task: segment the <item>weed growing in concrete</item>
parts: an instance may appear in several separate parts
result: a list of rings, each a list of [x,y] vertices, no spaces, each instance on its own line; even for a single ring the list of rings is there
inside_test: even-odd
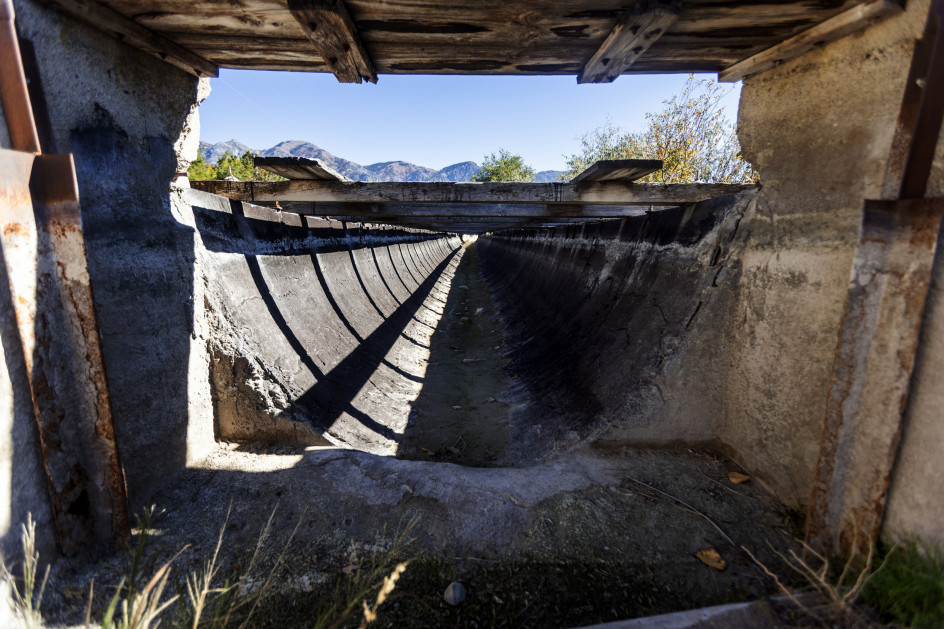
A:
[[[417,519],[411,519],[393,538],[388,545],[382,542],[374,547],[366,547],[353,543],[346,575],[337,581],[333,596],[328,597],[329,604],[319,611],[312,625],[313,629],[333,629],[343,625],[355,617],[359,609],[363,609],[364,615],[360,627],[364,627],[377,619],[377,611],[393,591],[397,581],[406,569],[409,562],[402,562],[391,568],[396,559],[404,555],[412,542],[410,535],[417,523]],[[371,608],[366,602],[374,591],[378,591],[374,604]]]
[[[197,569],[185,576],[184,585],[176,595],[165,596],[172,565],[189,546],[184,546],[171,558],[157,567],[157,552],[148,554],[146,542],[160,513],[153,506],[136,516],[137,539],[133,547],[129,548],[129,567],[126,575],[121,578],[99,621],[95,624],[102,629],[149,629],[165,622],[176,629],[250,627],[252,620],[268,604],[263,601],[273,592],[277,573],[285,564],[286,555],[298,528],[298,523],[265,574],[260,574],[276,511],[272,511],[258,538],[247,568],[235,580],[225,579],[221,585],[220,564],[229,512],[220,531],[212,555]],[[335,594],[313,611],[313,626],[318,628],[339,627],[355,618],[358,611],[363,610],[361,629],[377,620],[379,610],[394,591],[397,581],[406,569],[408,562],[401,562],[390,572],[394,559],[402,555],[411,541],[407,537],[415,524],[412,520],[392,542],[384,541],[370,548],[352,544],[352,559],[358,562],[357,567],[338,582]],[[39,610],[50,569],[39,579],[39,555],[35,548],[35,524],[29,515],[22,534],[23,560],[21,579],[14,577],[12,569],[0,559],[0,580],[10,582],[16,619],[27,629],[42,629],[44,622]],[[85,617],[85,628],[93,627],[92,614],[95,589],[93,581],[90,585]],[[370,606],[367,601],[375,592],[375,602]]]
[[[14,614],[21,621],[23,625],[29,629],[42,627],[42,618],[40,612],[40,608],[49,573],[48,564],[42,578],[37,588],[37,579],[39,567],[39,555],[35,547],[35,524],[30,513],[28,514],[26,523],[22,525],[21,542],[23,551],[22,578],[18,579],[14,576],[12,568],[0,557],[0,581],[5,581],[10,584]]]
[[[944,627],[944,555],[939,547],[930,546],[913,538],[907,540],[886,554],[880,571],[871,581],[863,594],[863,600],[875,608],[890,620],[917,629]]]
[[[864,555],[859,550],[863,548],[856,535],[852,544],[852,552],[845,561],[841,570],[837,576],[829,559],[816,551],[803,541],[798,540],[804,550],[801,554],[792,549],[785,554],[771,548],[780,559],[805,583],[813,589],[822,603],[814,606],[807,605],[797,597],[793,591],[785,586],[779,577],[775,574],[745,547],[740,547],[763,571],[767,576],[771,577],[782,592],[813,621],[825,626],[857,626],[866,620],[864,611],[857,604],[868,584],[881,570],[881,565],[877,570],[873,570],[876,548],[875,542],[868,543]]]

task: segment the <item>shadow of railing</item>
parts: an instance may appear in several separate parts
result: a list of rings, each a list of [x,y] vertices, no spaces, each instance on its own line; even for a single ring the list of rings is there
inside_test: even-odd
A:
[[[306,370],[313,376],[315,383],[291,401],[292,419],[303,419],[334,442],[358,441],[378,444],[378,448],[395,449],[407,420],[392,409],[389,414],[375,404],[368,413],[357,403],[367,396],[408,386],[417,391],[424,381],[425,366],[420,374],[411,373],[389,358],[398,340],[404,340],[417,352],[428,354],[428,345],[408,333],[412,324],[422,324],[428,335],[436,328],[433,322],[423,320],[442,316],[428,302],[446,303],[433,292],[459,251],[441,241],[444,236],[401,230],[365,230],[342,223],[327,223],[324,227],[306,225],[304,217],[299,226],[248,216],[243,205],[233,201],[228,212],[193,206],[196,226],[207,252],[240,255],[271,322]],[[312,330],[295,331],[265,274],[263,261],[267,256],[293,257],[310,262],[298,271],[302,278],[311,276],[311,295],[320,292],[310,315],[330,327],[338,339],[338,347],[313,347]],[[322,255],[345,252],[344,268],[326,267]],[[388,282],[391,268],[404,289],[396,292]],[[385,249],[390,265],[378,260],[378,248]],[[267,334],[265,323],[259,321],[256,328],[261,336]],[[366,270],[358,267],[358,259],[372,261]],[[346,354],[331,366],[325,358]],[[370,249],[370,258],[355,254],[362,249]],[[212,282],[226,282],[226,277],[212,278]],[[422,318],[417,313],[428,310]]]

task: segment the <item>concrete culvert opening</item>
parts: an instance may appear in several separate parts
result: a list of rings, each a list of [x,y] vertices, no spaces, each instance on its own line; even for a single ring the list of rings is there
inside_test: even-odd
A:
[[[0,135],[0,246],[7,276],[0,279],[0,322],[6,371],[0,370],[0,400],[10,439],[0,458],[0,551],[19,552],[18,525],[32,513],[42,558],[56,558],[43,612],[49,623],[76,626],[121,597],[127,558],[115,549],[133,529],[157,567],[172,559],[178,584],[202,568],[222,540],[215,585],[237,584],[217,601],[248,601],[233,618],[247,626],[309,626],[339,611],[332,605],[371,579],[375,588],[398,564],[410,562],[380,613],[391,626],[575,626],[765,597],[802,586],[783,561],[804,536],[820,550],[848,550],[860,532],[872,542],[911,533],[944,540],[944,519],[935,491],[941,442],[942,256],[937,255],[942,172],[934,131],[906,136],[926,83],[913,53],[929,2],[715,3],[172,2],[165,12],[137,0],[84,3],[16,1],[16,29],[8,18],[0,65],[21,65],[7,50],[23,41],[23,66],[4,74],[4,135]],[[718,71],[727,80],[744,79],[737,133],[745,157],[760,175],[760,184],[662,184],[633,180],[654,161],[598,160],[565,182],[346,181],[325,165],[289,159],[290,181],[187,181],[189,162],[197,156],[198,105],[220,67],[329,72],[347,82],[376,80],[376,73],[566,74],[585,83],[629,80],[608,75],[617,62],[604,52],[613,43],[642,31],[624,26],[645,20],[654,30],[619,73]],[[323,54],[317,20],[307,14],[331,5],[348,39],[342,55]],[[362,593],[326,623],[359,625]],[[127,516],[152,505],[167,511],[146,532]],[[775,624],[784,607],[753,607],[755,625]]]

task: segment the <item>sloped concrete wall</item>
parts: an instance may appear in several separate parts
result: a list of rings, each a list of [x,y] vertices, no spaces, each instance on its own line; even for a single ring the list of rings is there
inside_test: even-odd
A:
[[[642,445],[717,445],[717,431],[724,404],[723,377],[727,370],[728,354],[718,350],[735,297],[728,286],[732,263],[730,244],[740,231],[740,222],[753,203],[753,192],[706,201],[689,208],[672,208],[628,219],[542,230],[509,232],[479,239],[481,265],[506,322],[514,348],[512,368],[524,378],[530,398],[529,421],[520,422],[531,433],[514,440],[528,445],[531,455],[567,451],[593,440],[599,445],[610,443]]]
[[[430,337],[441,315],[460,239],[427,232],[333,222],[230,201],[194,190],[180,191],[182,220],[193,224],[198,236],[198,270],[209,322],[206,343],[214,406],[215,437],[234,442],[348,446],[379,454],[394,454],[409,418],[411,404],[423,386]]]

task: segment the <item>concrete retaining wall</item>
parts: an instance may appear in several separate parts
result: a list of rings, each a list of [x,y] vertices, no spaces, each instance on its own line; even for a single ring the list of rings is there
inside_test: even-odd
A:
[[[138,495],[185,464],[187,418],[200,403],[188,370],[194,314],[192,302],[194,243],[193,232],[173,219],[167,194],[179,168],[177,150],[186,140],[197,143],[192,131],[197,103],[205,96],[207,84],[39,4],[25,0],[14,2],[19,33],[34,44],[49,111],[52,138],[45,152],[74,154],[80,191],[83,220],[119,450],[126,469],[129,493]],[[15,327],[4,318],[2,333],[7,369],[2,378],[4,430],[13,445],[4,449],[3,466],[13,470],[15,492],[0,503],[0,528],[4,551],[15,546],[20,523],[28,510],[39,522],[40,551],[47,557],[54,538],[43,476],[39,462],[27,380],[15,353],[19,343]]]
[[[880,198],[885,166],[908,70],[913,43],[922,32],[929,2],[912,0],[902,14],[745,81],[739,113],[739,133],[744,153],[760,174],[763,186],[754,215],[745,218],[744,228],[753,234],[744,249],[738,311],[734,319],[733,367],[728,376],[724,422],[718,434],[748,468],[760,470],[782,497],[807,502],[817,459],[828,385],[864,198]],[[944,355],[940,302],[942,264],[938,260],[915,376],[903,444],[886,517],[886,534],[912,530],[939,541],[944,540],[944,503],[938,497],[936,478],[940,478],[944,424],[941,420],[939,374]],[[944,194],[940,141],[929,195]]]

